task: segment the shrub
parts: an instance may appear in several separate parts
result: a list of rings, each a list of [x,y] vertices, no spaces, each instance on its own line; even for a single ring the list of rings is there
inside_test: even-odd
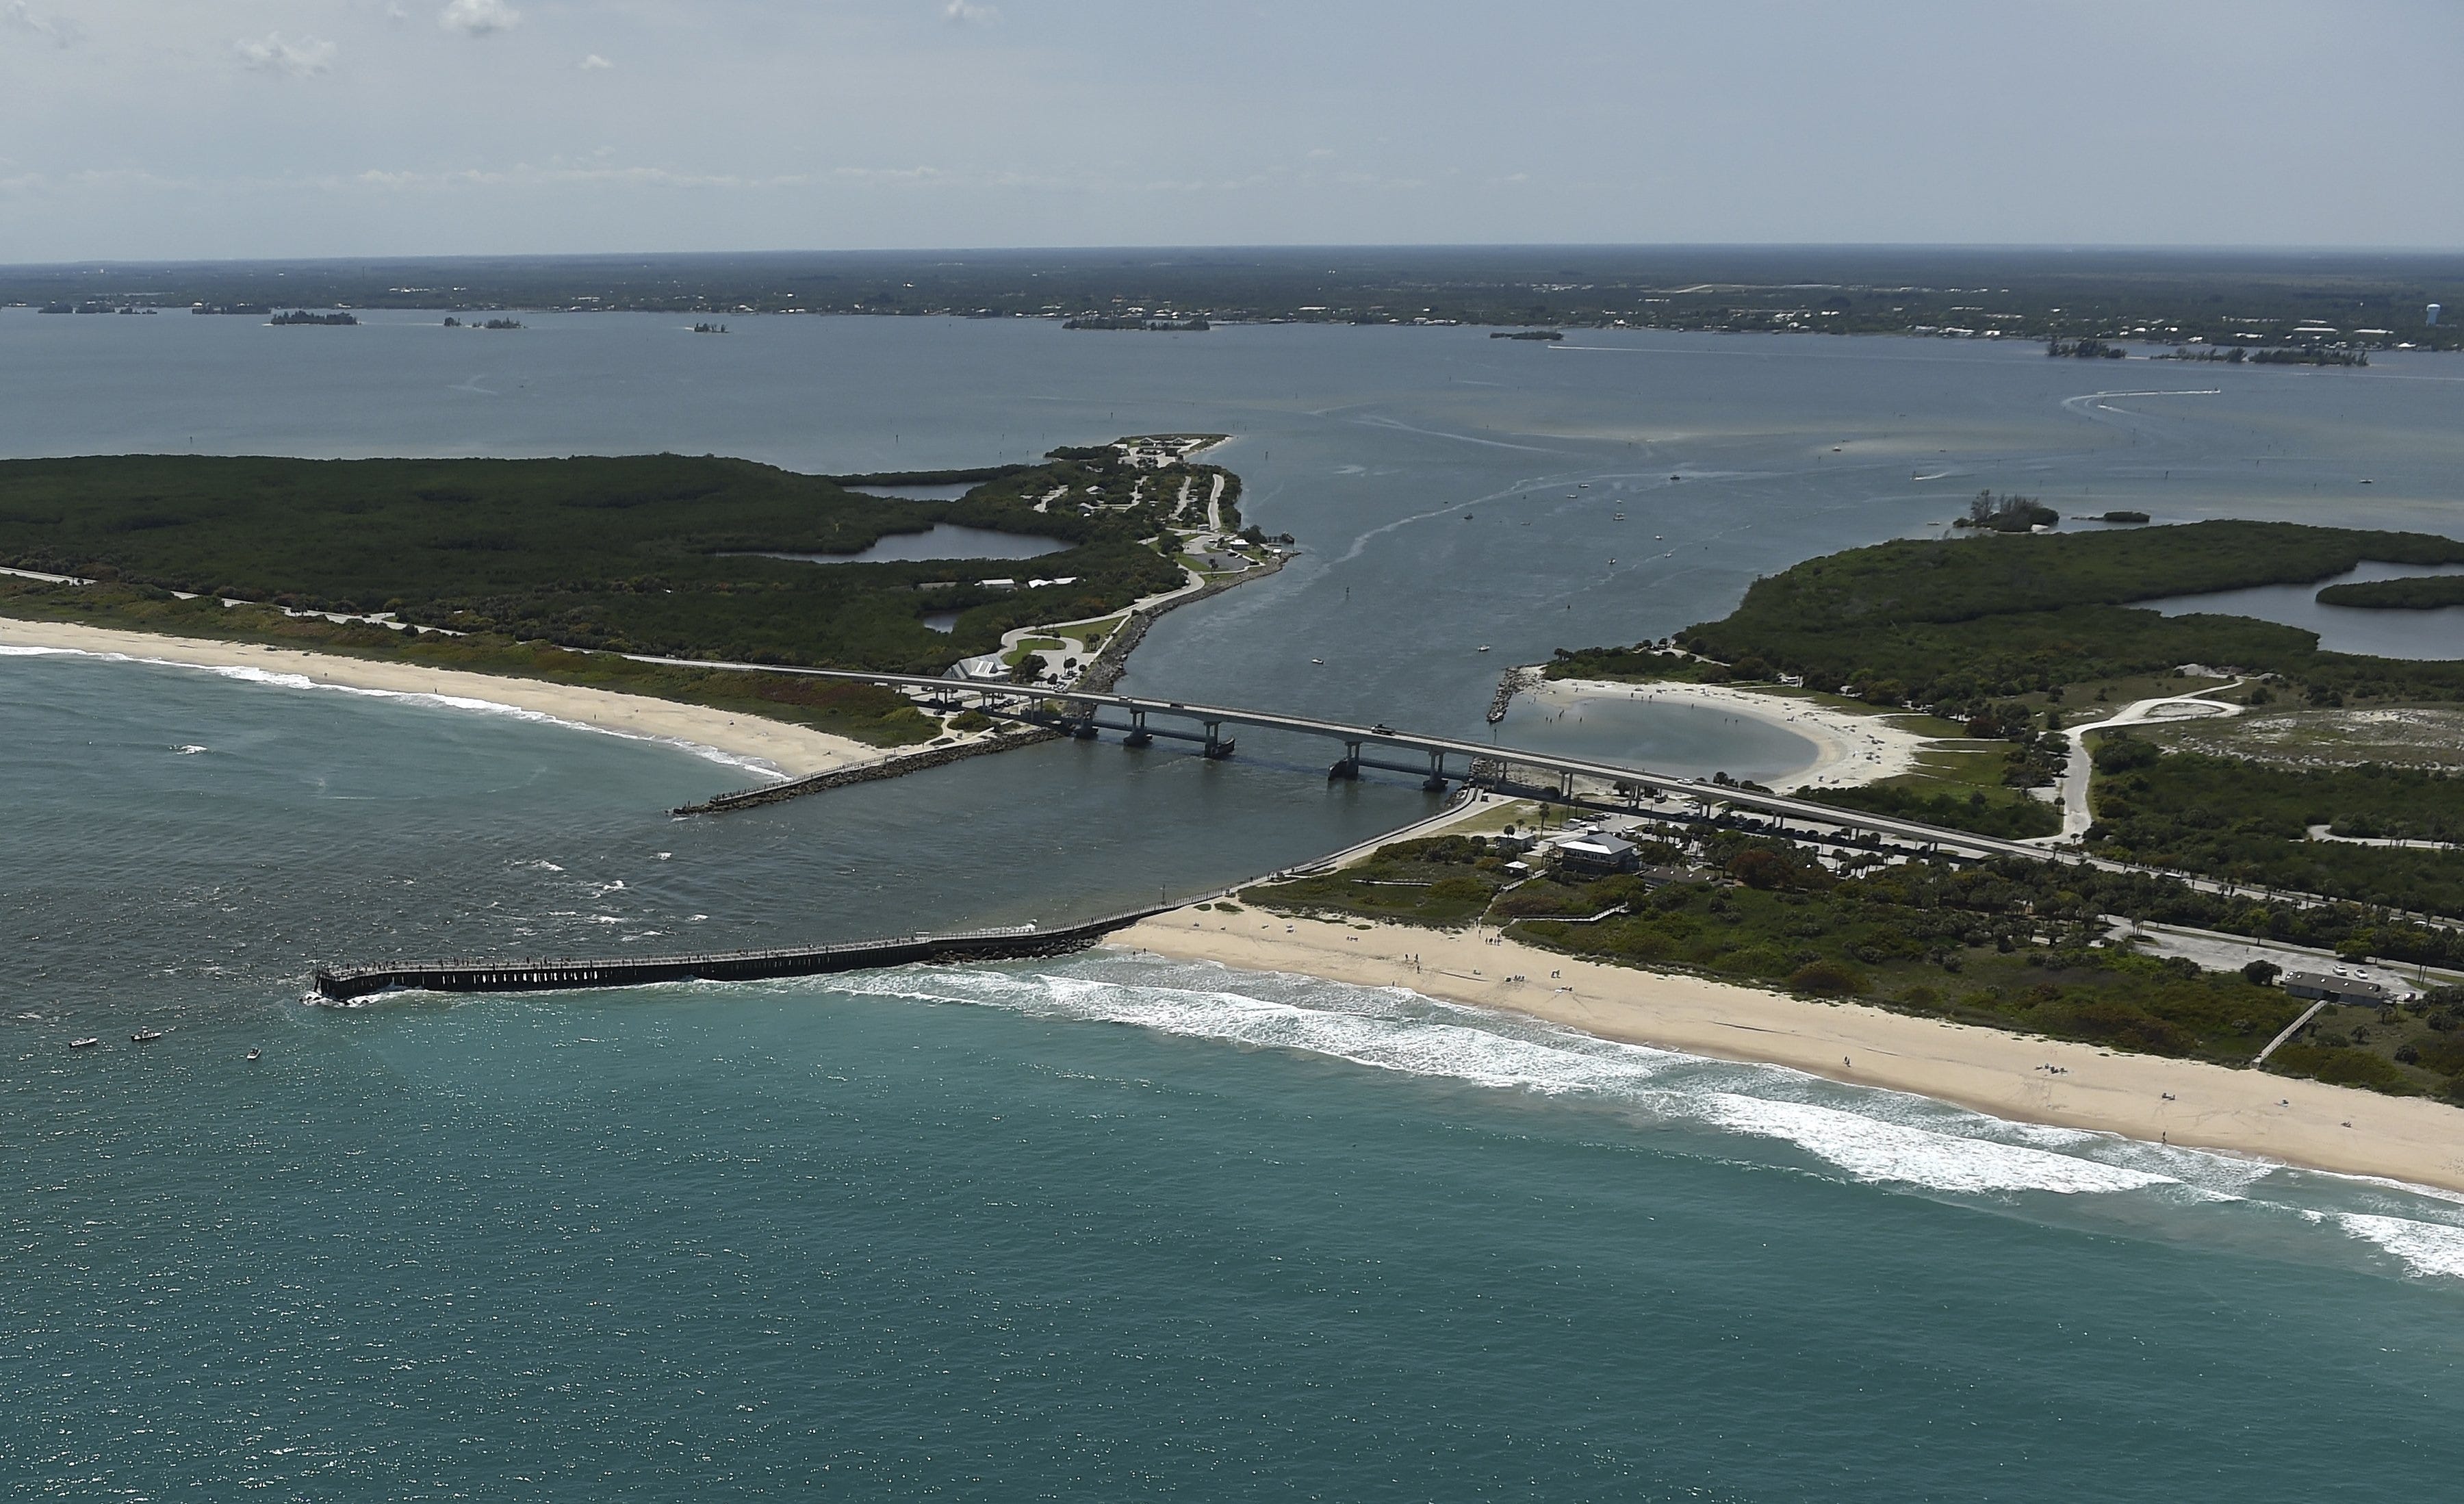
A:
[[[2333,1084],[2364,1087],[2394,1095],[2418,1095],[2420,1089],[2392,1062],[2366,1051],[2348,1048],[2332,1050],[2307,1044],[2291,1044],[2279,1050],[2269,1058],[2269,1068],[2286,1074],[2306,1076]]]
[[[1868,984],[1863,976],[1845,963],[1829,960],[1818,960],[1800,966],[1787,977],[1790,989],[1824,996],[1842,996],[1859,994],[1866,990]]]
[[[2112,773],[2153,765],[2162,755],[2162,749],[2150,741],[2120,733],[2101,739],[2092,752],[2092,762],[2098,772]]]

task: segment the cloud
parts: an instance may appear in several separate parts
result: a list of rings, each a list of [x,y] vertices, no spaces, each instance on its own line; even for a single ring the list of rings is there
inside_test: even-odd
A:
[[[1000,20],[1000,11],[992,5],[975,3],[971,0],[949,0],[942,12],[945,19],[955,25],[992,25]]]
[[[11,27],[50,40],[55,47],[66,48],[74,45],[83,36],[81,32],[73,21],[35,10],[29,0],[9,0],[5,6],[0,6],[0,19]]]
[[[479,36],[510,29],[519,23],[521,13],[501,0],[449,0],[438,20],[443,28]]]
[[[585,55],[578,66],[583,71],[596,71],[611,69],[615,66],[610,60],[600,55],[594,53]]]
[[[333,42],[306,37],[296,41],[286,40],[277,33],[270,33],[262,39],[243,39],[233,43],[233,51],[246,68],[298,77],[314,77],[329,72],[339,48]]]

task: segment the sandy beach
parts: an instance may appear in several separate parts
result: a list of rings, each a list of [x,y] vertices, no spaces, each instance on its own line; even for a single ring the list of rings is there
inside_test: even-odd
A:
[[[0,647],[65,651],[217,670],[239,670],[296,676],[310,683],[407,696],[434,697],[531,712],[601,732],[714,750],[764,771],[793,777],[875,761],[886,755],[881,748],[796,725],[673,701],[541,681],[209,640],[0,617]]]
[[[1885,716],[1858,714],[1826,706],[1813,700],[1714,685],[1560,679],[1545,681],[1521,696],[1548,709],[1569,709],[1588,700],[1615,699],[1705,708],[1760,720],[1806,739],[1819,749],[1813,764],[1769,785],[1781,793],[1806,788],[1851,786],[1916,770],[1916,756],[1930,744],[1929,740],[1902,728]]]
[[[1918,1094],[2010,1119],[2080,1128],[2464,1192],[2464,1111],[2427,1099],[2397,1097],[2201,1063],[2127,1053],[1852,1006],[1823,1004],[1705,980],[1583,962],[1497,939],[1384,924],[1366,929],[1334,922],[1183,908],[1117,934],[1112,944],[1246,969],[1296,973],[1364,985],[1401,987],[1447,1001],[1541,1017],[1597,1036],[1725,1059],[1784,1065],[1839,1081]]]

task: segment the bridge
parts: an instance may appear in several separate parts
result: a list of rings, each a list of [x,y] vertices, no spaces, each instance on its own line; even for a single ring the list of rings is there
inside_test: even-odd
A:
[[[1921,848],[2165,876],[2208,892],[2247,894],[2308,906],[2334,902],[2321,896],[2261,889],[1835,807],[1730,784],[1677,778],[1618,764],[1443,737],[1260,710],[1112,694],[917,675],[759,666],[759,672],[797,674],[911,690],[938,709],[971,708],[1082,740],[1115,733],[1131,747],[1169,739],[1192,743],[1207,758],[1230,757],[1236,745],[1224,728],[1253,728],[1322,739],[1342,747],[1329,779],[1355,779],[1369,767],[1420,776],[1426,788],[1442,789],[1457,779],[1576,804],[1578,781],[1607,785],[1630,808],[1654,804],[1656,818],[1689,818],[1664,809],[1668,801],[1693,802],[1699,819],[1717,807],[1749,809],[1778,820],[1906,840]],[[623,986],[687,980],[732,981],[821,974],[908,963],[942,963],[1060,955],[1091,946],[1105,935],[1173,906],[1169,902],[1048,930],[1028,926],[941,934],[915,934],[807,947],[616,959],[438,961],[319,968],[313,982],[319,999],[338,1006],[393,990],[513,992]],[[746,803],[797,788],[826,788],[865,769],[842,769],[741,795]],[[1526,788],[1506,776],[1520,767],[1555,779],[1557,786]],[[742,671],[755,665],[653,658],[658,662]],[[920,756],[940,761],[961,753],[946,747]],[[893,758],[868,776],[899,769]],[[1224,896],[1230,889],[1177,901]],[[2437,924],[2432,916],[2401,916]],[[705,808],[729,807],[724,797]]]
[[[1674,799],[1751,810],[1772,817],[1903,839],[1925,847],[1980,855],[2086,863],[2110,871],[2150,871],[2126,864],[1717,782],[1680,778],[1628,765],[1484,742],[1244,707],[942,676],[750,665],[714,660],[657,658],[645,660],[680,666],[800,675],[915,692],[931,709],[969,709],[1088,741],[1111,733],[1132,748],[1161,740],[1189,743],[1206,758],[1230,758],[1237,746],[1227,729],[1258,729],[1319,739],[1340,747],[1328,778],[1353,779],[1369,768],[1418,776],[1434,792],[1454,782],[1476,781],[1476,766],[1529,770],[1553,782],[1555,797],[1573,803],[1578,782],[1607,785],[1630,806]],[[799,785],[832,786],[847,776],[841,771],[747,792],[747,802],[797,791]],[[732,796],[723,796],[702,808],[728,808]]]
[[[2078,851],[2010,840],[1722,783],[1674,777],[1633,766],[1464,740],[1249,708],[975,679],[643,656],[642,661],[701,668],[808,675],[914,691],[934,709],[971,709],[1089,741],[1110,731],[1133,748],[1163,739],[1193,743],[1205,758],[1232,757],[1236,743],[1224,728],[1253,728],[1322,739],[1343,747],[1328,778],[1356,778],[1369,767],[1418,776],[1434,791],[1454,781],[1488,784],[1508,791],[1576,804],[1577,780],[1608,785],[1630,808],[1671,800],[1753,811],[1772,818],[1910,842],[1923,849],[1981,857],[2004,856],[2167,878],[2199,891],[2317,907],[2349,901],[2090,855]],[[895,759],[872,768],[841,769],[711,801],[695,810],[713,811],[903,770]],[[1526,768],[1554,781],[1554,787],[1519,785],[1503,776]],[[2389,918],[2433,925],[2453,922],[2438,916],[2389,908]],[[920,759],[946,759],[954,749],[919,754]]]

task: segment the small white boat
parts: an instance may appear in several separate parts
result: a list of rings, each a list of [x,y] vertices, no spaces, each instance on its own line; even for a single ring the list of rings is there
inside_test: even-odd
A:
[[[74,1049],[84,1049],[93,1048],[99,1045],[99,1041],[98,1037],[89,1036],[71,1040],[69,1048]]]
[[[1313,666],[1323,666],[1325,660],[1313,657],[1310,661]]]
[[[1482,645],[1476,650],[1481,652],[1486,652],[1491,651],[1491,647],[1487,645]]]
[[[1621,511],[1614,514],[1614,520],[1622,521],[1626,520],[1626,515]]]
[[[262,1056],[260,1048],[252,1047],[246,1053],[246,1060],[253,1062],[257,1060]]]
[[[165,1031],[157,1029],[144,1029],[131,1034],[131,1043],[149,1043],[163,1037]]]

